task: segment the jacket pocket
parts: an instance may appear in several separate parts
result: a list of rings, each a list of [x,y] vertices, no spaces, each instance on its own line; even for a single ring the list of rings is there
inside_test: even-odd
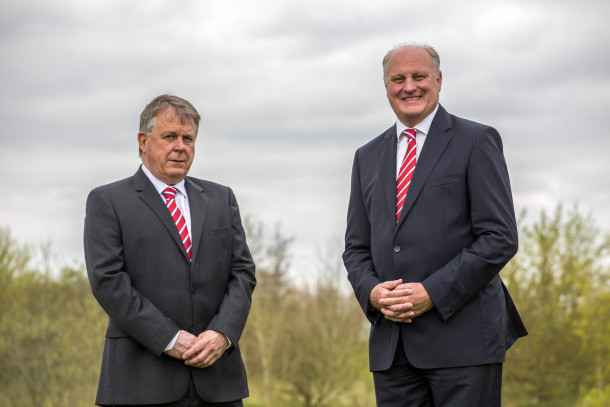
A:
[[[229,225],[226,226],[210,230],[209,233],[209,237],[212,239],[221,239],[225,238],[230,237],[231,233],[231,229]]]
[[[451,184],[464,181],[464,173],[458,173],[456,174],[452,174],[436,177],[431,179],[430,182],[430,186],[432,187],[450,184]]]

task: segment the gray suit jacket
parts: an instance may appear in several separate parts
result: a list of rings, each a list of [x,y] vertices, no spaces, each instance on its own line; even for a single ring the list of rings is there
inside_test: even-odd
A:
[[[385,370],[391,366],[401,329],[405,352],[410,362],[418,368],[439,368],[504,362],[505,351],[517,338],[527,333],[515,308],[499,277],[499,272],[517,251],[517,231],[508,174],[498,132],[490,127],[450,115],[440,105],[417,163],[398,224],[395,219],[396,179],[396,131],[394,126],[356,151],[354,160],[348,213],[344,262],[357,299],[371,323],[369,350],[370,367],[372,371]],[[422,282],[435,305],[434,309],[418,317],[410,324],[395,323],[383,318],[382,314],[368,306],[370,291],[379,283],[400,278],[405,282]]]
[[[87,200],[84,234],[85,259],[92,292],[109,317],[96,404],[148,404],[173,402],[185,395],[192,377],[199,395],[206,401],[219,402],[240,399],[248,395],[246,375],[238,344],[250,309],[251,297],[255,284],[254,265],[248,249],[235,197],[228,187],[189,177],[185,178],[191,214],[192,263],[188,258],[175,225],[162,199],[140,168],[134,176],[92,190]],[[225,334],[234,344],[213,366],[204,369],[187,367],[182,361],[164,355],[164,348],[180,329],[198,334],[211,328]]]

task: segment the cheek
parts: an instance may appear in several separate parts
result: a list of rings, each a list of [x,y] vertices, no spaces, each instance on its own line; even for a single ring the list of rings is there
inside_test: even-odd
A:
[[[397,97],[401,93],[402,87],[403,86],[395,85],[390,85],[387,89],[388,96]]]

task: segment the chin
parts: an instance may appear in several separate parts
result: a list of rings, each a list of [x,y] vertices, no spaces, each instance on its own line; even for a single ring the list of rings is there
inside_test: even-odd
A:
[[[167,176],[169,178],[176,182],[178,182],[185,178],[187,174],[187,172],[177,172],[175,173],[168,173]]]

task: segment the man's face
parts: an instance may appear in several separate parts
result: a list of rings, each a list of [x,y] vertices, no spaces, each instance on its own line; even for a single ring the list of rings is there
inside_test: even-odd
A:
[[[196,127],[192,118],[186,118],[185,123],[181,122],[180,118],[172,107],[168,107],[157,114],[153,128],[148,137],[142,132],[138,132],[138,140],[142,155],[142,162],[152,173],[155,177],[169,185],[176,184],[186,177],[193,161],[195,151]]]
[[[406,48],[393,54],[390,58],[386,66],[385,84],[389,103],[400,121],[409,127],[413,127],[419,123],[433,111],[438,103],[442,80],[442,73],[436,75],[432,58],[423,48]]]

